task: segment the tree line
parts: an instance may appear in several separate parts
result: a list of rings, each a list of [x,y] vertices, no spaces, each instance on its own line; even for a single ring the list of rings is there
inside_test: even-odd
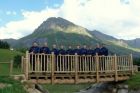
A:
[[[10,46],[7,42],[0,40],[0,48],[5,49],[9,49],[10,47]]]

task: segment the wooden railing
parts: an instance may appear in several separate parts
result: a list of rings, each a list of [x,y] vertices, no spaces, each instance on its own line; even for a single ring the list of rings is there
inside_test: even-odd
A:
[[[22,69],[23,69],[27,79],[28,79],[29,74],[34,72],[35,73],[41,73],[45,72],[46,73],[50,73],[51,75],[52,83],[53,83],[55,75],[60,73],[74,73],[75,77],[75,82],[77,81],[79,73],[86,73],[95,74],[97,83],[99,81],[100,73],[113,73],[114,75],[115,81],[118,81],[118,74],[121,72],[130,72],[132,75],[134,72],[132,55],[122,56],[110,55],[112,56],[99,56],[96,54],[95,56],[87,55],[81,55],[81,56],[76,54],[74,55],[61,55],[55,56],[54,53],[50,54],[36,54],[28,53],[28,50],[26,53],[26,58],[22,57]],[[72,74],[68,74],[70,75]]]

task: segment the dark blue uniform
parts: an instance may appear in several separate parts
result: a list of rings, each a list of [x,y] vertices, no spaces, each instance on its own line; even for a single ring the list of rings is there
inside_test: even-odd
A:
[[[108,49],[106,47],[102,47],[100,50],[101,55],[108,56]]]
[[[81,49],[74,49],[74,54],[77,53],[77,55],[83,55],[81,53]]]
[[[40,48],[37,46],[33,46],[29,49],[29,53],[33,53],[34,54],[30,54],[30,63],[32,66],[32,70],[35,71],[35,64],[36,60],[35,60],[37,57],[37,55],[35,54],[40,53]]]
[[[34,53],[40,53],[40,48],[37,46],[33,46],[29,49],[29,53],[33,52]]]
[[[64,49],[60,49],[58,53],[62,55],[65,55],[66,53],[66,51]]]
[[[87,55],[87,49],[83,48],[81,48],[80,51],[81,55]]]
[[[42,58],[40,55],[40,57],[42,61],[42,71],[46,70],[45,71],[47,70],[47,62],[48,64],[47,59],[48,61],[47,57],[48,59],[47,55],[42,55]],[[51,53],[49,48],[47,47],[43,47],[40,49],[40,53],[50,54]],[[44,58],[45,58],[45,59],[44,60]]]
[[[50,54],[51,52],[49,48],[47,47],[42,47],[40,51],[40,53]]]
[[[54,48],[50,51],[53,52],[54,52],[55,55],[58,55],[59,53],[58,49]]]
[[[87,51],[87,55],[95,55],[94,50],[92,49],[88,49]]]
[[[74,50],[72,49],[68,49],[66,52],[66,54],[73,55],[74,55]]]
[[[101,51],[100,48],[95,48],[94,50],[94,54],[95,56],[97,52],[98,55],[101,55]]]

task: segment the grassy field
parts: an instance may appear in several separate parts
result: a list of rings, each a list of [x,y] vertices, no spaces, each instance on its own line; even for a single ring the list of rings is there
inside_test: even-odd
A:
[[[50,92],[48,93],[72,93],[77,92],[82,89],[84,89],[90,86],[92,84],[88,83],[85,83],[87,84],[55,84],[53,85],[49,84],[45,84],[42,86]]]
[[[13,58],[17,55],[23,55],[23,54],[17,51],[13,51],[6,49],[0,49],[0,62],[10,62],[10,61],[15,59]],[[10,63],[4,64],[0,63],[0,76],[8,76],[10,73],[9,74],[10,70]],[[13,70],[13,74],[17,74],[21,73],[21,69],[19,68],[15,68],[14,66]]]
[[[128,84],[130,89],[140,89],[140,72],[137,73],[124,83]]]
[[[8,62],[12,60],[13,60],[13,58],[17,55],[21,55],[23,54],[17,51],[13,51],[6,49],[0,49],[0,62],[7,62],[8,60]]]

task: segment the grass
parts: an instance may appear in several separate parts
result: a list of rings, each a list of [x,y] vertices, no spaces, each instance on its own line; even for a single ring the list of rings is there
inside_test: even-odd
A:
[[[0,49],[0,62],[8,62],[12,60],[13,60],[16,55],[21,55],[23,54],[19,52],[14,50],[15,51],[13,51],[6,49]]]
[[[5,77],[0,77],[0,83],[2,83],[10,86],[3,87],[5,88],[0,88],[0,93],[27,93],[24,89],[22,84],[18,81],[16,81],[9,77],[7,77],[3,76]]]
[[[135,90],[140,89],[140,72],[137,73],[128,80],[125,82],[125,83],[129,85],[129,89],[137,89]]]
[[[77,92],[82,89],[86,89],[85,88],[90,86],[92,84],[86,83],[88,84],[57,84],[53,85],[49,84],[45,84],[42,86],[50,92],[48,93],[72,93]]]
[[[10,61],[15,59],[13,58],[17,55],[21,55],[23,54],[17,51],[13,51],[6,49],[0,49],[0,62],[10,62]],[[10,73],[10,63],[6,64],[0,63],[0,76],[8,76]],[[21,73],[21,69],[19,68],[14,67],[12,72],[14,72],[11,74],[20,74]]]

